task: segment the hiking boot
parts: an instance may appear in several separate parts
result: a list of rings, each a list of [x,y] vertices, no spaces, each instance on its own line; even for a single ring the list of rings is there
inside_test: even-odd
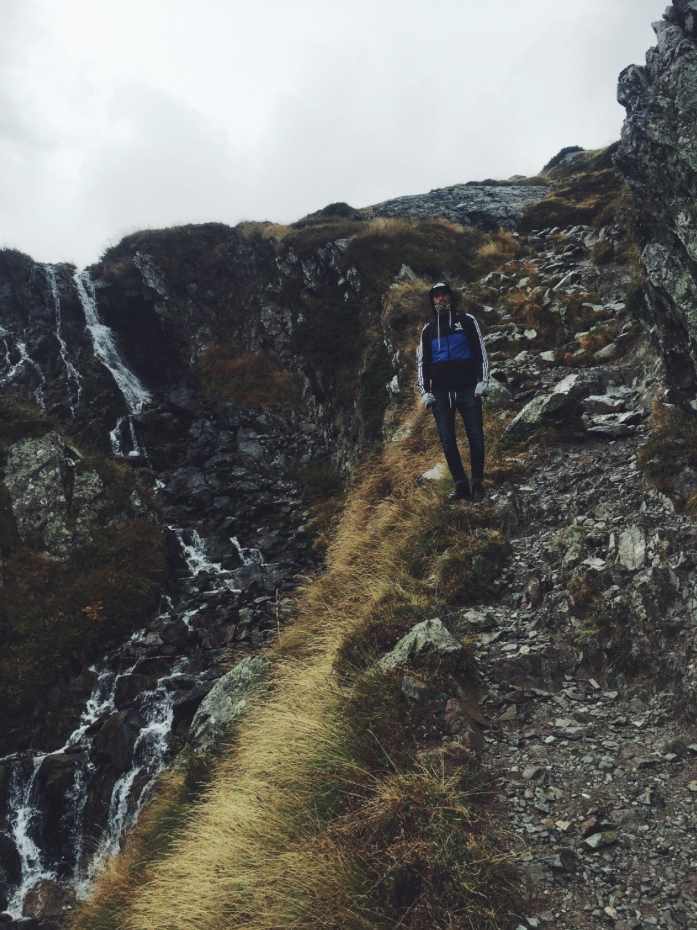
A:
[[[472,491],[472,497],[475,502],[480,502],[485,498],[485,493],[482,482],[473,482]]]
[[[453,501],[469,499],[472,498],[468,481],[457,482],[453,491],[449,495],[449,499]]]

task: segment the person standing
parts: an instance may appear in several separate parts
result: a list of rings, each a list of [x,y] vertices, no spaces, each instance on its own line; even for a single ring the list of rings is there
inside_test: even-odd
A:
[[[455,294],[447,283],[438,282],[430,289],[429,298],[434,317],[423,329],[417,352],[418,386],[423,405],[433,413],[446,460],[456,487],[449,495],[451,500],[471,499],[477,503],[486,496],[483,487],[485,455],[482,400],[489,392],[489,365],[485,347],[477,321],[472,315],[458,312]],[[460,413],[465,427],[470,449],[472,488],[463,467],[456,437],[456,411]]]

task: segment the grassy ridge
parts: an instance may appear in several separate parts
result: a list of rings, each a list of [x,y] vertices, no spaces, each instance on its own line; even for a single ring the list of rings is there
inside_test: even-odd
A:
[[[301,592],[296,617],[273,652],[273,687],[268,697],[254,710],[219,765],[201,801],[154,857],[144,853],[153,821],[147,817],[126,851],[102,877],[95,895],[78,914],[72,930],[216,930],[289,927],[376,928],[496,927],[503,925],[510,894],[506,865],[488,839],[493,829],[486,819],[485,790],[461,745],[416,739],[407,703],[401,693],[401,674],[377,672],[373,662],[418,621],[477,598],[495,576],[507,549],[494,507],[454,508],[446,501],[447,486],[418,488],[417,477],[441,456],[431,417],[414,409],[411,435],[366,465],[355,482],[328,553],[327,571]],[[453,687],[453,680],[473,680],[468,649],[456,665],[427,665],[417,671],[433,693]],[[492,438],[503,428],[498,418],[487,424]],[[505,476],[505,460],[491,463],[502,481]]]

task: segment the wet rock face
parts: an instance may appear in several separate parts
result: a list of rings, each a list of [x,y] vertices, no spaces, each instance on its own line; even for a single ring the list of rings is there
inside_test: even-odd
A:
[[[643,250],[642,261],[647,277],[648,325],[656,328],[654,333],[667,364],[668,377],[677,387],[695,387],[695,363],[697,359],[697,126],[694,116],[694,101],[697,94],[697,8],[692,0],[675,0],[662,21],[654,25],[658,40],[657,47],[648,51],[646,67],[630,66],[620,76],[618,98],[627,111],[620,149],[616,157],[616,164],[638,202]]]

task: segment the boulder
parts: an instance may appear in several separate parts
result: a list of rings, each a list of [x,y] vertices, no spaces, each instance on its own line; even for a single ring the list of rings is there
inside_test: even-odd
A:
[[[447,465],[443,462],[437,464],[420,476],[418,480],[418,484],[425,484],[442,480],[448,478],[450,474]]]
[[[552,426],[556,426],[579,418],[582,412],[582,407],[570,394],[560,393],[537,396],[524,407],[507,428],[506,433],[515,439],[523,440],[529,438],[539,429]]]
[[[171,392],[168,396],[168,404],[178,412],[183,413],[193,418],[197,418],[203,415],[203,409],[196,399],[192,390],[185,387],[180,387]]]
[[[149,676],[138,674],[127,674],[119,676],[116,682],[114,703],[117,709],[121,710],[131,705],[142,692],[153,690],[157,684],[157,680]]]
[[[438,618],[419,623],[404,637],[397,644],[392,651],[380,659],[379,664],[382,669],[389,669],[399,666],[407,666],[425,655],[437,655],[446,656],[460,652],[463,648]]]
[[[145,725],[145,719],[134,710],[125,710],[112,715],[104,724],[95,737],[93,744],[94,752],[108,760],[117,771],[124,772],[130,767],[134,747],[140,731]]]
[[[67,906],[74,904],[76,897],[74,889],[69,887],[65,887],[49,879],[42,879],[28,890],[24,899],[22,913],[23,917],[43,920],[60,917]]]
[[[553,393],[566,395],[577,401],[581,401],[590,396],[603,394],[606,388],[606,378],[601,370],[587,369],[571,373],[555,386]]]
[[[68,465],[65,454],[65,444],[56,433],[50,432],[41,438],[22,440],[9,447],[4,482],[10,497],[19,535],[24,543],[38,542],[52,555],[59,558],[66,558],[72,547],[72,534],[67,525],[68,514],[67,495],[68,490],[67,473]]]
[[[243,660],[217,682],[201,704],[192,721],[189,742],[196,752],[206,752],[214,750],[222,737],[229,729],[231,725],[247,712],[250,699],[262,688],[269,674],[270,663],[261,656],[250,656]]]
[[[513,406],[513,396],[510,390],[502,383],[495,378],[490,378],[489,387],[488,402],[498,408],[507,409]]]
[[[641,569],[644,565],[646,557],[646,540],[644,531],[642,527],[635,525],[622,532],[619,539],[619,561],[626,570],[635,571]]]
[[[78,771],[84,766],[85,759],[82,753],[70,753],[60,752],[48,755],[43,759],[37,775],[37,805],[41,811],[40,826],[40,845],[44,853],[44,864],[50,868],[59,879],[69,878],[72,873],[71,861],[76,825],[75,810],[77,798],[75,792]]]

